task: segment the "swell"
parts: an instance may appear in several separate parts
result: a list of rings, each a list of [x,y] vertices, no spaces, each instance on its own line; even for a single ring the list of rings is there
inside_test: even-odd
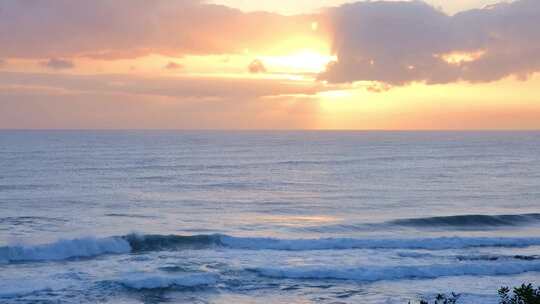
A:
[[[444,216],[409,218],[400,219],[377,223],[348,223],[327,225],[323,225],[299,228],[298,230],[322,233],[333,232],[341,232],[375,230],[383,230],[395,228],[406,227],[425,229],[453,229],[476,230],[493,229],[505,227],[514,227],[540,224],[540,213],[529,213],[527,214],[487,215],[479,215],[475,214]]]
[[[36,216],[20,216],[16,217],[0,217],[0,224],[7,225],[15,226],[22,225],[30,225],[37,224],[45,222],[46,223],[63,223],[67,222],[67,220],[58,218],[44,217]]]
[[[526,225],[540,222],[540,214],[534,213],[528,214],[496,215],[479,215],[475,214],[467,215],[443,216],[418,218],[400,219],[389,222],[390,224],[402,226],[423,227],[473,227],[486,227],[513,226]]]
[[[271,267],[253,268],[248,270],[254,272],[263,277],[294,279],[347,280],[369,282],[387,280],[416,279],[431,279],[440,277],[457,276],[489,276],[512,275],[528,272],[536,272],[540,271],[540,262],[507,262],[497,263],[482,262],[478,263],[442,264],[409,266],[378,266],[352,267],[342,268],[338,267],[316,266],[280,267]]]
[[[236,237],[218,234],[210,235],[149,235],[131,234],[123,236],[103,238],[85,238],[70,240],[63,240],[48,244],[29,246],[10,246],[0,247],[0,262],[51,261],[93,257],[108,254],[123,254],[156,251],[195,250],[217,247],[228,249],[298,251],[363,249],[413,249],[436,250],[475,248],[480,247],[519,247],[540,246],[540,238],[509,238],[475,237],[465,238],[459,237],[421,238],[408,239],[372,238],[331,238],[309,239],[287,239]]]

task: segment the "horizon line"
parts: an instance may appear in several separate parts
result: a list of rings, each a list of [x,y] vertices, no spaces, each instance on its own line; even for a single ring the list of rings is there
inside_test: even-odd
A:
[[[146,129],[128,128],[0,128],[0,132],[11,131],[120,131],[173,131],[196,132],[540,132],[540,129],[233,129],[235,128],[227,129],[192,129],[170,128],[150,128]]]

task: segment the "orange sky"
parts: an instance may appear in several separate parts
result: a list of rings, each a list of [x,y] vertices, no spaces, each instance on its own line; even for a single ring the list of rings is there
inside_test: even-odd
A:
[[[0,1],[0,128],[91,129],[473,129],[540,129],[540,123],[540,1],[522,0],[486,7],[492,1],[472,0],[413,2],[360,2],[337,0],[299,1],[269,1],[215,0],[216,5],[196,0],[100,0],[78,3],[69,1]]]

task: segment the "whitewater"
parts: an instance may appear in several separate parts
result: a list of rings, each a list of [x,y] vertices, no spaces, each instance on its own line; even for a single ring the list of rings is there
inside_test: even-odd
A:
[[[437,293],[461,293],[460,303],[497,303],[497,288],[529,282],[540,285],[540,132],[352,132],[114,131],[0,131],[0,303],[397,303],[432,299]]]

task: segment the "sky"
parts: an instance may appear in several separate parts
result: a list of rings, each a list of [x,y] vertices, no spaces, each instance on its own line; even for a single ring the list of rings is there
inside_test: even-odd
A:
[[[244,11],[265,11],[288,15],[311,13],[316,13],[321,11],[325,8],[341,5],[347,3],[354,3],[354,0],[307,0],[285,1],[264,1],[242,0],[215,0],[211,3],[221,4],[240,9]],[[491,0],[427,0],[426,2],[435,7],[442,10],[448,14],[454,14],[461,11],[478,8],[497,3],[497,1]]]
[[[203,0],[106,0],[84,1],[58,0],[0,0],[0,129],[266,129],[385,130],[540,129],[540,0],[495,1],[477,0],[382,1],[308,0],[291,1]]]

